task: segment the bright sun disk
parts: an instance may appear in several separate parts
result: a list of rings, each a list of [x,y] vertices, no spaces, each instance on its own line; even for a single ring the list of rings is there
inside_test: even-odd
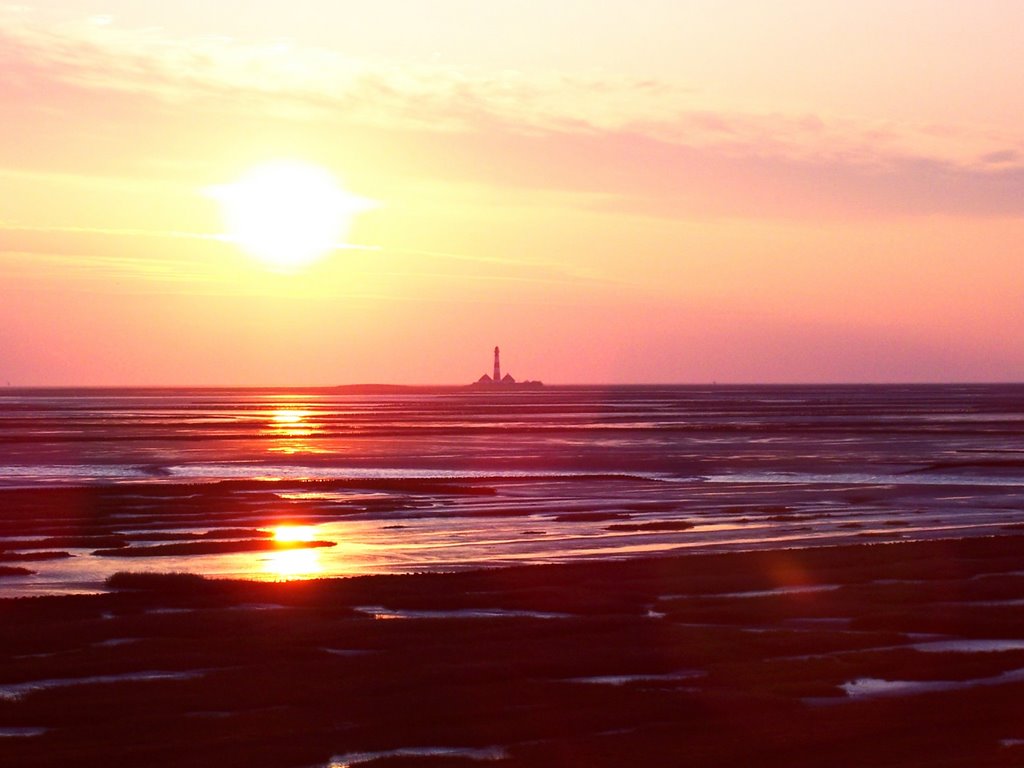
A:
[[[344,189],[330,172],[323,167],[295,162],[276,162],[254,168],[233,183],[210,188],[206,191],[221,204],[227,238],[245,251],[278,271],[292,272],[310,264],[344,243],[354,216],[373,207],[372,201],[357,196]]]

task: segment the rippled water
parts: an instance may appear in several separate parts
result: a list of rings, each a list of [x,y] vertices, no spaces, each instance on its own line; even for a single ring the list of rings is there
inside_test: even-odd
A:
[[[451,388],[378,393],[347,390],[5,390],[0,393],[0,495],[32,507],[23,494],[85,488],[87,496],[45,497],[29,523],[22,513],[0,513],[0,549],[77,527],[74,532],[142,537],[159,532],[199,536],[230,526],[267,530],[278,523],[301,519],[333,548],[134,558],[92,556],[95,547],[58,547],[73,556],[53,561],[0,561],[36,571],[34,576],[0,578],[0,594],[90,590],[114,570],[190,570],[213,574],[267,578],[444,569],[681,551],[989,534],[1024,521],[1024,394],[1022,386],[876,386],[872,387],[672,387],[558,388],[500,393]],[[291,481],[269,497],[248,487],[223,485],[224,493],[206,503],[189,489],[261,478]],[[377,482],[390,479],[424,484],[396,489]],[[40,524],[76,512],[59,526]],[[83,503],[98,517],[83,518]]]

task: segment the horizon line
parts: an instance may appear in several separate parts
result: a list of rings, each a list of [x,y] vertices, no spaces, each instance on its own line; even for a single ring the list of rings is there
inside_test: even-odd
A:
[[[963,380],[821,381],[752,381],[716,381],[588,382],[568,382],[550,383],[542,382],[545,388],[660,387],[797,387],[906,386],[1024,386],[1024,380]],[[5,386],[0,386],[0,392],[7,390],[132,390],[198,389],[219,390],[323,390],[353,388],[449,389],[474,389],[474,383],[414,383],[368,382],[333,384],[110,384],[18,384],[7,382]]]

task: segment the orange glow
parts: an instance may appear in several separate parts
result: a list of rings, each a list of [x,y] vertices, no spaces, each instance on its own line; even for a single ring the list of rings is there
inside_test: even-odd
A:
[[[291,162],[278,162],[256,167],[232,184],[212,187],[207,192],[221,204],[228,239],[275,270],[289,272],[300,270],[341,245],[348,233],[352,217],[372,206],[370,202],[343,189],[329,172],[322,167]]]
[[[274,529],[274,541],[281,543],[286,543],[309,542],[314,540],[315,536],[315,529],[311,526],[286,524],[278,526]]]

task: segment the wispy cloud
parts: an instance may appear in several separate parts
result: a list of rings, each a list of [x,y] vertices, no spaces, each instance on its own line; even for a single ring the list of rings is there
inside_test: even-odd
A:
[[[193,240],[211,242],[231,242],[226,235],[188,232],[148,230],[140,229],[61,226],[57,225],[47,226],[27,226],[4,222],[0,219],[0,236],[4,233],[11,235],[17,234],[30,235],[73,235],[146,238],[179,240]]]
[[[346,283],[312,277],[281,282],[241,252],[228,237],[214,234],[77,227],[31,227],[0,224],[0,275],[43,285],[78,284],[79,288],[109,292],[138,292],[246,295],[294,291],[297,295],[364,295],[337,287]],[[332,254],[325,257],[323,269],[376,280],[381,278],[425,281],[457,287],[465,283],[490,284],[516,283],[581,288],[612,284],[608,281],[559,264],[434,251],[339,243]]]
[[[576,204],[601,210],[663,216],[959,215],[996,216],[1024,214],[1024,137],[964,126],[911,125],[809,114],[752,114],[703,108],[685,87],[653,81],[473,73],[443,67],[389,69],[352,60],[332,51],[275,44],[257,45],[219,37],[176,39],[159,30],[125,30],[108,23],[43,30],[32,26],[27,15],[6,13],[0,39],[0,113],[7,152],[0,151],[0,164],[88,163],[99,154],[94,147],[125,145],[123,156],[104,163],[135,162],[153,172],[169,157],[195,164],[180,135],[227,146],[257,121],[271,133],[315,136],[324,144],[356,135],[377,146],[403,174],[497,187],[569,191],[577,196]]]

